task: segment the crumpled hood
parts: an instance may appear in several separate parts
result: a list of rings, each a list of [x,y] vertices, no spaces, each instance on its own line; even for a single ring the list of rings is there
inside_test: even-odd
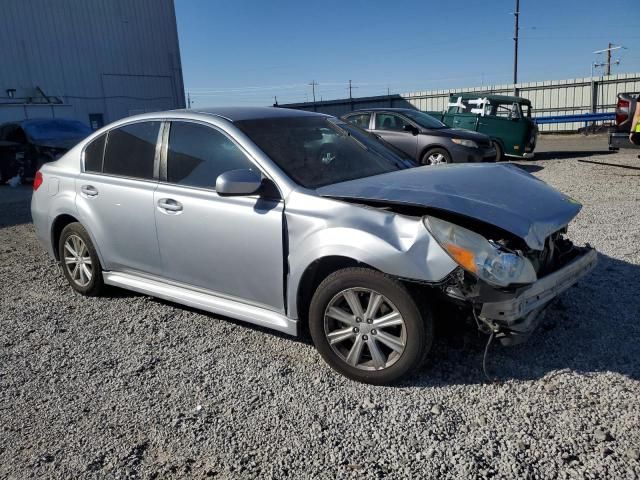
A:
[[[581,209],[581,205],[528,173],[513,165],[487,164],[463,164],[433,167],[429,166],[407,169],[380,175],[325,186],[318,189],[318,194],[329,197],[370,200],[434,208],[470,217],[501,228],[521,238],[533,249],[543,250],[546,237],[567,225]]]

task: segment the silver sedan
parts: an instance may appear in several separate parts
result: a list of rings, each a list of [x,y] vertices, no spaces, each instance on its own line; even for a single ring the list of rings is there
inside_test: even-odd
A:
[[[565,236],[567,225],[579,211],[581,205],[526,173],[507,165],[485,164],[453,165],[440,168],[418,167],[356,127],[326,115],[275,108],[232,108],[203,111],[170,111],[126,118],[99,130],[56,161],[43,166],[35,177],[32,212],[37,235],[49,254],[58,260],[72,289],[93,297],[112,285],[293,334],[307,327],[319,352],[331,367],[352,379],[381,385],[395,381],[424,361],[433,340],[433,312],[442,303],[456,304],[455,313],[506,344],[521,341],[532,332],[546,304],[593,268],[596,255],[591,248],[574,246]]]

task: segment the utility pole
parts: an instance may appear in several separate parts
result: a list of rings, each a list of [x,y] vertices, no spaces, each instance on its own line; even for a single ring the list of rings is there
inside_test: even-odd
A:
[[[312,87],[313,105],[313,110],[316,111],[316,105],[315,88],[318,84],[319,85],[315,80],[311,80],[313,81],[307,85],[313,86]]]
[[[516,86],[518,79],[518,51],[519,29],[519,18],[520,12],[519,10],[520,0],[516,0],[515,10],[514,15],[515,19],[514,36],[514,67],[513,74],[514,92],[517,96],[517,90]]]
[[[350,108],[352,112],[354,108],[353,102],[352,91],[353,88],[359,88],[357,87],[352,86],[352,80],[349,80],[349,94]]]
[[[312,87],[312,91],[313,101],[314,105],[316,101],[315,92],[315,88],[318,84],[319,85],[314,79],[312,82],[307,85],[313,86]]]
[[[615,45],[610,42],[608,44],[608,48],[601,50],[595,51],[592,53],[597,54],[606,53],[607,55],[606,62],[601,65],[596,64],[595,66],[606,66],[605,74],[608,76],[611,75],[612,53],[610,53],[614,50],[622,49],[626,49],[626,47],[619,45]],[[614,63],[617,65],[621,62],[617,59]]]
[[[190,92],[187,92],[188,104],[188,109],[191,109],[191,105]]]
[[[277,107],[278,105],[278,103],[277,96],[274,96],[274,100],[275,102],[274,106]]]

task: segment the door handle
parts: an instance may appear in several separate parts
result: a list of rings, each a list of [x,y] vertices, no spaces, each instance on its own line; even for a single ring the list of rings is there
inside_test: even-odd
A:
[[[164,210],[168,213],[173,213],[182,212],[183,208],[182,204],[172,199],[160,199],[158,202],[158,207],[163,210]]]
[[[94,186],[90,185],[82,185],[80,191],[84,194],[89,197],[94,197],[98,195],[98,191]]]

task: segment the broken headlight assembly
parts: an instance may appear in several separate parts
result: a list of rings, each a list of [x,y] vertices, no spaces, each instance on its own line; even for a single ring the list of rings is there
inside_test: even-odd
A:
[[[538,278],[531,262],[526,258],[513,251],[508,251],[489,241],[481,235],[472,231],[449,222],[427,215],[423,220],[426,227],[443,249],[450,255],[452,259],[468,272],[476,276],[480,279],[494,286],[504,287],[514,284],[527,284],[535,282]]]

